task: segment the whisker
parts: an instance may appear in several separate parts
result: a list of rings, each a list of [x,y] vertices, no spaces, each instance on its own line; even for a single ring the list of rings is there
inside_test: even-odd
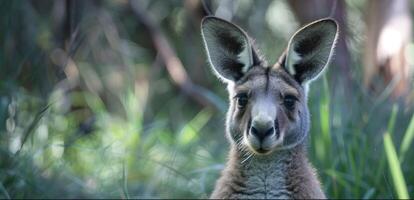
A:
[[[251,152],[250,155],[246,156],[248,157],[244,159],[241,163],[242,164],[251,158],[253,155]]]

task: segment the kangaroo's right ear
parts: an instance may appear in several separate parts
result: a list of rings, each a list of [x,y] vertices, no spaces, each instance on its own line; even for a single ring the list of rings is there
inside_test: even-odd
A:
[[[201,26],[201,30],[205,48],[206,49],[209,62],[218,76],[226,81],[238,81],[253,65],[253,51],[248,37],[242,29],[232,23],[216,17],[205,17],[202,21]]]
[[[295,34],[291,39],[289,43],[286,57],[284,65],[289,73],[300,83],[303,84],[314,79],[326,68],[333,53],[338,34],[338,26],[335,20],[327,18],[328,19],[319,20],[307,25],[295,33]]]

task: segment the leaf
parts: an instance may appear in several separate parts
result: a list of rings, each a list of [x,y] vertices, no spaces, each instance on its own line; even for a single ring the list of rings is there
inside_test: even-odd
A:
[[[38,112],[35,116],[35,117],[28,127],[24,132],[23,135],[23,139],[20,148],[16,153],[17,156],[21,150],[22,149],[30,134],[34,131],[38,124],[40,120],[43,116],[45,112],[49,109],[52,104],[53,103],[50,103],[47,105]]]
[[[409,196],[407,191],[406,184],[401,168],[400,163],[398,160],[398,157],[391,137],[389,133],[385,133],[384,136],[384,147],[391,175],[393,180],[394,186],[398,196],[398,198],[403,199],[409,199]]]
[[[402,163],[408,150],[409,149],[414,138],[414,115],[413,115],[410,122],[408,127],[404,135],[404,137],[401,144],[400,151],[400,163]]]

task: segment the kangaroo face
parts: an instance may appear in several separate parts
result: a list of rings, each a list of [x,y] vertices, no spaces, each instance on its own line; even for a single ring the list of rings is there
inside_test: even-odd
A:
[[[230,106],[227,116],[227,135],[231,142],[242,150],[246,149],[256,154],[267,154],[279,149],[285,149],[293,147],[300,143],[306,138],[309,127],[309,116],[306,101],[307,84],[318,76],[328,63],[330,58],[337,35],[337,26],[335,21],[328,19],[318,21],[304,27],[295,34],[290,41],[286,52],[274,66],[265,66],[251,45],[250,40],[243,30],[231,23],[215,17],[206,17],[202,23],[202,33],[210,64],[217,76],[228,84]]]
[[[282,69],[278,68],[266,68],[259,65],[252,69],[239,81],[229,87],[230,95],[230,107],[227,122],[231,140],[250,149],[252,151],[259,154],[265,154],[271,152],[276,149],[285,148],[301,141],[305,138],[307,132],[309,121],[303,88]]]

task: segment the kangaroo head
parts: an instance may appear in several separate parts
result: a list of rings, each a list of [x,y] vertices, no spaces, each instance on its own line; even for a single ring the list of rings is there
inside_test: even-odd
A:
[[[268,154],[276,150],[291,148],[304,141],[308,133],[309,127],[309,113],[307,105],[307,86],[310,81],[318,77],[327,65],[332,54],[337,35],[337,23],[331,19],[323,19],[312,23],[297,31],[290,40],[286,51],[274,66],[266,66],[256,53],[247,34],[239,27],[227,21],[214,17],[207,17],[203,19],[201,27],[203,40],[209,61],[215,74],[228,85],[230,105],[227,117],[227,135],[229,140],[241,150],[247,150],[257,154]]]

